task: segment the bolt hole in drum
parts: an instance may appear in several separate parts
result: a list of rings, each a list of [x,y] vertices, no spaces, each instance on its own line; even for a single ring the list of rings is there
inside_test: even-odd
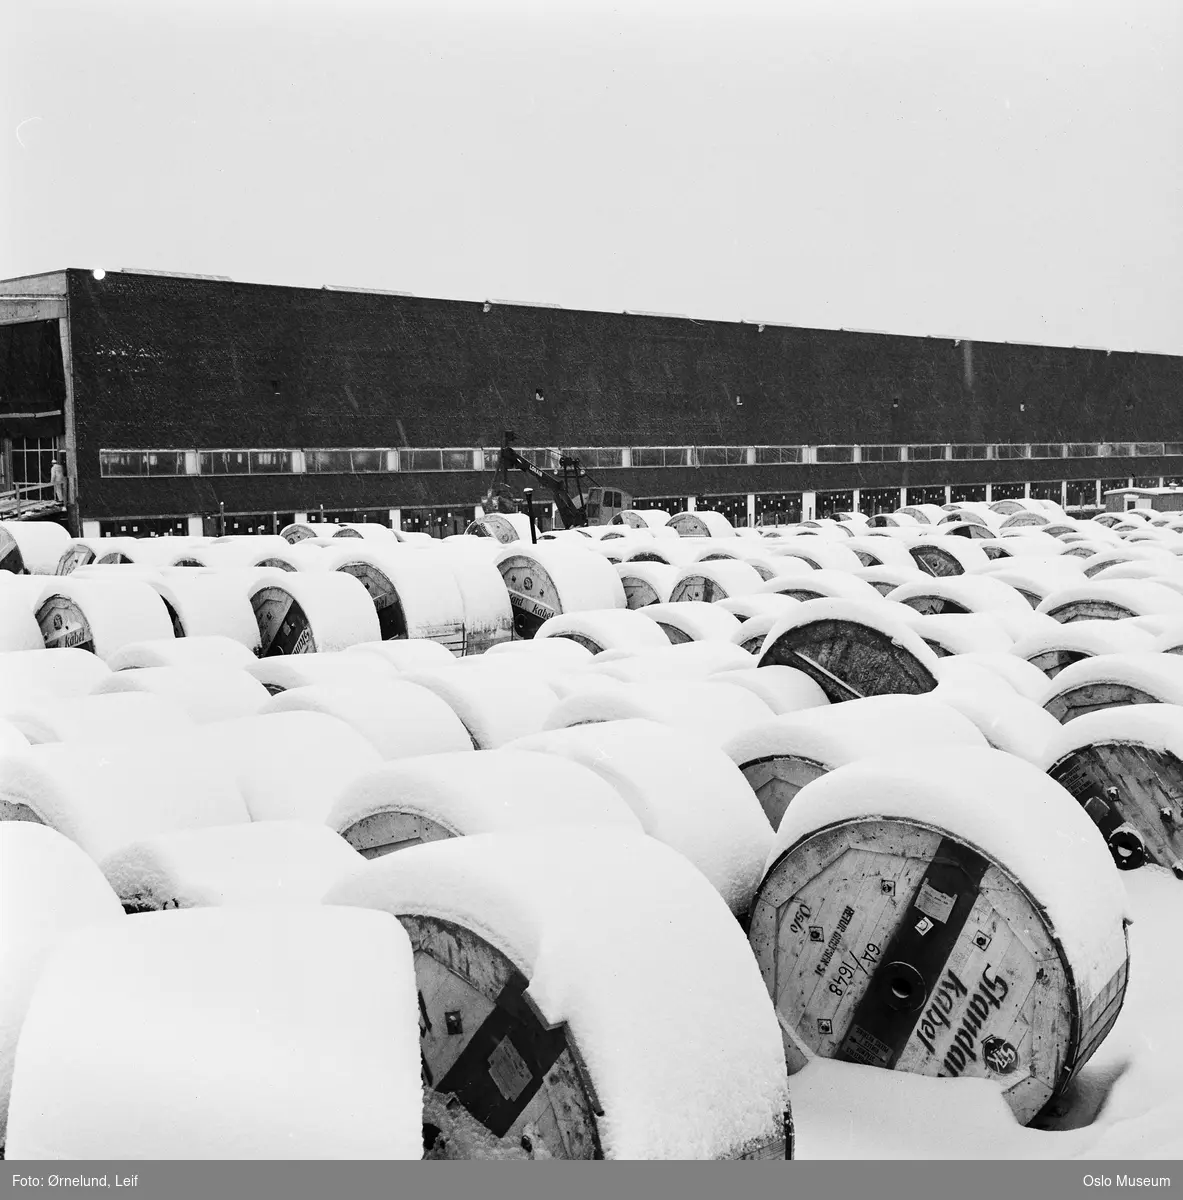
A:
[[[780,1018],[791,1073],[815,1056],[946,1078],[986,1078],[998,1082],[1017,1120],[1027,1124],[1066,1087],[1112,1026],[1123,1002],[1128,971],[1120,882],[1099,839],[1061,788],[1046,789],[1038,769],[994,750],[933,751],[941,766],[972,772],[975,778],[948,782],[946,791],[993,801],[992,815],[965,822],[977,832],[990,820],[1015,824],[1002,835],[986,833],[990,848],[919,817],[925,808],[936,814],[942,806],[929,771],[897,755],[842,767],[802,789],[788,811],[753,908],[749,938]],[[1080,844],[1092,871],[1052,875],[1038,853],[1024,853],[1023,839],[1058,836],[1063,844]],[[890,809],[908,788],[899,817],[852,815],[859,809]],[[1102,925],[1091,930],[1076,924],[1089,903]],[[1024,821],[1022,809],[1035,794],[1043,811]],[[1018,871],[998,855],[1014,845]],[[1028,885],[1018,875],[1029,867],[1042,873]],[[959,806],[945,804],[945,816],[958,825]],[[837,818],[810,829],[815,812]],[[1104,890],[1104,904],[1089,889]]]

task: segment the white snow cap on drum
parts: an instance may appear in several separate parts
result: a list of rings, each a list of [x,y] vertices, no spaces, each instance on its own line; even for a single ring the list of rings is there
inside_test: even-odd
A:
[[[1044,708],[1057,697],[1071,690],[1095,684],[1119,684],[1135,688],[1154,697],[1156,701],[1167,704],[1183,704],[1183,656],[1152,653],[1096,655],[1070,664],[1051,680],[1040,704]]]
[[[149,583],[175,611],[186,640],[215,636],[240,644],[249,654],[254,655],[260,649],[260,632],[250,603],[248,581],[255,572],[243,570],[196,570],[189,567],[163,572]]]
[[[259,710],[261,714],[301,711],[324,713],[343,721],[367,740],[384,760],[473,749],[472,740],[462,721],[443,699],[428,688],[399,679],[384,680],[368,679],[346,684],[325,684],[289,689],[269,699]]]
[[[1183,705],[1154,703],[1126,705],[1083,714],[1065,725],[1057,724],[1055,736],[1047,743],[1042,761],[1035,763],[1046,771],[1071,752],[1099,743],[1127,743],[1169,753],[1183,761]]]
[[[516,738],[540,730],[558,701],[557,693],[541,679],[522,671],[483,666],[472,670],[457,668],[408,672],[403,678],[408,682],[418,684],[432,691],[449,705],[464,724],[479,749],[494,749]]]
[[[168,666],[135,668],[114,672],[93,690],[96,695],[135,691],[144,691],[166,697],[181,707],[194,722],[201,725],[256,713],[268,699],[268,690],[253,676],[235,667],[215,666]]]
[[[112,655],[107,663],[113,672],[137,668],[172,667],[202,667],[219,666],[240,668],[254,664],[258,660],[241,641],[221,635],[199,635],[175,638],[147,640],[126,645]]]
[[[158,834],[130,844],[105,860],[103,872],[125,906],[142,910],[274,904],[318,904],[326,890],[364,865],[364,858],[326,826],[302,821],[264,821],[244,824]]]
[[[13,726],[20,730],[30,744],[61,742],[80,742],[101,743],[111,741],[151,740],[173,737],[196,726],[184,708],[166,696],[140,691],[127,691],[32,703],[12,710],[9,716]]]
[[[663,681],[651,683],[635,683],[617,690],[578,691],[557,703],[542,729],[550,730],[599,721],[613,721],[640,718],[675,727],[718,745],[741,730],[771,718],[771,708],[751,691],[733,684],[693,681]]]
[[[751,788],[735,765],[719,750],[680,731],[643,719],[593,724],[544,733],[514,742],[511,748],[560,756],[589,768],[613,786],[635,812],[646,833],[683,854],[702,871],[736,914],[745,914],[750,908],[771,842],[772,831]]]
[[[636,611],[625,608],[559,614],[544,621],[535,633],[533,641],[564,637],[571,641],[573,636],[590,642],[601,650],[618,649],[641,650],[648,648],[667,648],[670,644],[668,638],[658,625]]]
[[[975,725],[960,713],[928,694],[923,696],[895,695],[875,696],[784,714],[739,732],[724,742],[721,749],[739,767],[764,759],[785,756],[807,758],[830,770],[845,764],[911,747],[914,753],[927,753],[928,748],[945,744],[981,748],[987,743]]]
[[[151,743],[58,743],[36,746],[6,757],[0,777],[0,804],[27,806],[41,821],[69,837],[98,862],[130,842],[164,831],[245,822],[250,817],[238,786],[197,741],[176,739]]]
[[[53,575],[62,556],[74,540],[64,526],[51,522],[28,521],[0,521],[0,543],[6,534],[16,543],[25,569],[34,575]]]
[[[767,863],[768,870],[790,848],[815,831],[838,822],[870,817],[916,821],[938,828],[980,850],[1009,870],[1045,909],[1064,946],[1067,959],[1081,974],[1094,973],[1084,990],[1096,995],[1112,973],[1112,964],[1125,958],[1123,919],[1127,917],[1126,893],[1103,836],[1071,794],[1033,765],[999,750],[960,747],[930,748],[921,759],[914,752],[866,759],[838,769],[802,787],[786,812]]]
[[[360,683],[368,680],[387,681],[398,677],[399,666],[392,662],[382,647],[403,644],[395,643],[372,642],[350,647],[350,652],[315,652],[308,654],[271,656],[251,664],[246,671],[270,690],[283,690],[323,683],[342,684]],[[444,647],[438,647],[446,656],[445,665],[456,661]],[[363,648],[375,653],[362,653]]]
[[[49,960],[30,1004],[18,1054],[9,1127],[9,1156],[33,1159],[419,1159],[422,1154],[422,1095],[416,986],[410,941],[398,922],[383,913],[302,905],[152,913],[69,936]]]
[[[821,687],[809,676],[803,672],[787,666],[771,666],[757,669],[754,663],[750,667],[716,672],[709,677],[712,682],[734,684],[752,691],[763,700],[775,714],[779,714],[826,706],[831,702]]]
[[[0,976],[5,981],[0,993],[0,1147],[4,1146],[11,1083],[18,1038],[30,996],[45,960],[59,938],[71,930],[124,919],[122,906],[95,863],[72,841],[48,827],[25,821],[2,821],[0,827]]]
[[[341,835],[363,819],[388,811],[425,817],[458,836],[495,832],[533,830],[550,826],[611,826],[620,831],[640,831],[640,824],[617,790],[588,768],[513,747],[476,753],[427,755],[382,765],[359,776],[340,794],[326,821]]]
[[[729,642],[738,628],[740,622],[734,614],[711,603],[700,601],[682,601],[674,603],[646,605],[636,611],[648,619],[673,629],[694,641],[720,640]]]
[[[239,789],[251,821],[304,819],[322,824],[337,795],[358,775],[382,763],[380,754],[366,738],[337,717],[318,712],[301,711],[252,716],[205,726],[201,734],[210,741],[210,756]]]
[[[0,583],[0,652],[44,650],[44,640],[34,614],[33,603],[28,594],[22,588],[9,588]]]
[[[449,839],[380,858],[326,896],[327,903],[379,908],[392,913],[427,915],[463,924],[508,956],[530,981],[528,992],[549,1024],[566,1022],[594,1083],[604,1114],[597,1122],[606,1159],[710,1159],[733,1151],[777,1127],[788,1104],[787,1076],[778,1023],[757,965],[738,923],[704,876],[681,855],[651,838],[608,830],[583,829]],[[655,1020],[638,1020],[638,1012],[653,1013]]]
[[[38,650],[12,651],[0,655],[0,714],[31,703],[89,695],[98,682],[112,674],[107,664],[90,652],[75,648],[60,649],[48,652],[43,648]]]
[[[350,658],[359,654],[371,654],[380,658],[397,672],[422,668],[445,666],[454,662],[455,658],[450,651],[439,643],[428,639],[397,639],[388,641],[359,643],[349,647],[343,653]],[[298,656],[305,660],[310,656]]]

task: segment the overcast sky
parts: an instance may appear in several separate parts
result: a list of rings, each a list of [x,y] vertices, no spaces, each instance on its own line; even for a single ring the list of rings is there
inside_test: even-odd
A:
[[[1183,4],[1178,0],[726,0],[407,2],[264,3],[260,0],[37,0],[8,7],[0,61],[0,278],[70,266],[143,267],[304,286],[345,284],[453,298],[531,300],[578,308],[662,311],[709,318],[1183,353]]]

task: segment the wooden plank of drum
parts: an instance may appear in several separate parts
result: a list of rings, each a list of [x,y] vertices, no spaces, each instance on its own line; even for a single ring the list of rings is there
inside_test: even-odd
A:
[[[399,917],[411,938],[420,993],[421,1037],[425,1083],[444,1102],[430,1107],[446,1124],[457,1105],[467,1117],[441,1129],[441,1136],[452,1139],[457,1149],[447,1157],[487,1157],[491,1151],[522,1151],[524,1141],[533,1147],[539,1142],[550,1158],[602,1158],[596,1118],[601,1112],[590,1079],[565,1026],[548,1027],[526,994],[527,981],[505,955],[467,928],[434,917],[404,915]],[[465,1126],[474,1121],[488,1133],[485,1139],[474,1139]]]

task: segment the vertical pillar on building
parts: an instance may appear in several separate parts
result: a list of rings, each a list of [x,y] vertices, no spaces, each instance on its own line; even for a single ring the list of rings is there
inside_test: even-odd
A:
[[[1030,481],[1028,480],[1023,484],[1024,489],[1023,494],[1024,499],[1030,499]]]
[[[860,489],[854,488],[852,491],[852,511],[856,513],[860,511],[859,507],[860,501]]]
[[[811,521],[815,519],[816,507],[816,491],[804,491],[802,494],[802,521]]]
[[[696,510],[696,499],[693,495],[686,498],[686,512],[692,512]]]
[[[201,537],[204,532],[204,524],[201,515],[189,515],[187,519],[188,535],[192,537]]]
[[[1102,481],[1098,479],[1095,482],[1095,503],[1098,508],[1103,507],[1103,494]]]
[[[1066,480],[1061,481],[1061,492],[1060,503],[1062,508],[1067,509],[1068,497],[1068,485]]]
[[[901,509],[907,506],[907,489],[905,486],[901,486],[899,490],[900,493],[899,498],[899,508]]]
[[[1161,475],[1158,479],[1158,487],[1161,488],[1165,486],[1165,477]]]
[[[754,528],[756,524],[755,498],[755,494],[749,493],[746,497],[746,508],[747,524],[748,528]]]
[[[294,515],[294,523],[299,524],[308,524],[308,516],[307,512],[296,512]]]
[[[992,503],[992,484],[988,483],[985,486],[985,503],[989,504]]]
[[[95,520],[84,520],[82,523],[82,537],[87,538],[98,538],[101,536],[100,529],[100,523]],[[199,516],[198,520],[200,533],[201,520]]]
[[[621,466],[625,468],[631,467],[632,463],[631,458],[631,447],[623,447],[621,451],[622,458],[621,462]]]
[[[947,484],[944,487],[944,504],[952,504],[951,495],[952,490],[951,485]]]
[[[389,524],[392,530],[401,531],[401,508],[391,508],[388,513]],[[481,515],[478,508],[478,516]]]

